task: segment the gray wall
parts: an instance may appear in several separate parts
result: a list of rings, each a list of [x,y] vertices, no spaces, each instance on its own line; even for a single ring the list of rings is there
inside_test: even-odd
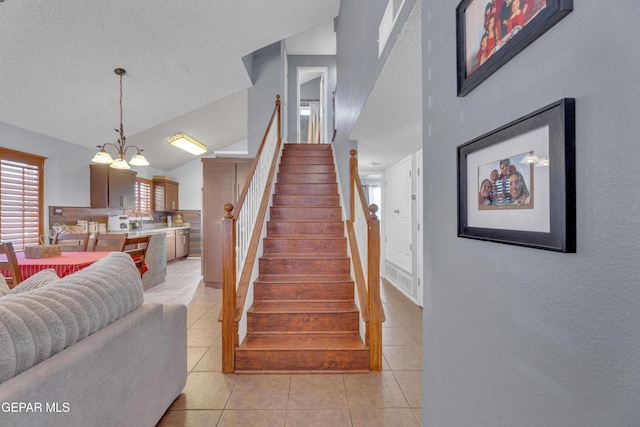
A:
[[[288,129],[288,142],[297,142],[297,104],[297,67],[327,67],[328,71],[326,86],[327,86],[327,130],[330,140],[332,133],[333,106],[332,101],[332,94],[336,87],[336,56],[330,55],[288,55],[288,94],[289,98],[288,103],[288,121],[287,125]]]
[[[350,150],[357,147],[357,141],[349,141],[348,137],[369,94],[375,83],[401,28],[416,0],[406,0],[402,11],[380,58],[378,56],[378,28],[389,0],[342,0],[340,6],[336,28],[338,83],[336,91],[336,138],[334,144],[334,150],[342,187],[345,192],[348,188]]]
[[[276,95],[283,96],[284,82],[283,48],[281,42],[277,42],[251,54],[251,61],[245,60],[245,65],[250,63],[251,67],[248,71],[255,86],[248,89],[248,145],[249,157],[255,157],[263,138],[272,113],[275,106]]]
[[[640,426],[640,219],[640,188],[635,182],[640,161],[640,88],[637,83],[640,60],[638,53],[640,6],[637,2],[574,1],[575,10],[462,99],[456,97],[455,10],[459,0],[422,1],[423,38],[424,194],[425,254],[424,265],[432,306],[424,306],[423,425],[432,427],[465,426],[562,426],[567,427]],[[456,237],[456,146],[564,97],[576,97],[577,254],[563,254]]]

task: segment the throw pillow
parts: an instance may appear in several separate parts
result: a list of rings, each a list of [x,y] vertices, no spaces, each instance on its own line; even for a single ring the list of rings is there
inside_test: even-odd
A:
[[[10,293],[10,290],[6,281],[5,277],[1,274],[0,275],[0,297],[4,296]]]
[[[52,282],[60,279],[56,273],[54,269],[50,268],[51,269],[46,269],[39,272],[22,281],[19,285],[11,289],[10,294],[16,294],[36,289]]]

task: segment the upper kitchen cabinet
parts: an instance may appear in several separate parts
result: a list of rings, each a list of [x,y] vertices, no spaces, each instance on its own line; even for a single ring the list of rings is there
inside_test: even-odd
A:
[[[179,207],[178,200],[178,182],[173,181],[165,177],[159,177],[153,176],[153,183],[154,211],[160,211],[173,212],[178,211]]]
[[[94,165],[90,165],[90,208],[135,209],[135,186],[137,172],[130,170],[115,169],[107,165],[98,164]]]

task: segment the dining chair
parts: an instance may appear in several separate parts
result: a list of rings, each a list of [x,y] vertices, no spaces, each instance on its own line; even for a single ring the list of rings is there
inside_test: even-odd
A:
[[[55,234],[53,244],[62,246],[62,252],[86,252],[88,247],[89,237],[90,237],[89,233],[64,233],[60,232]]]
[[[22,282],[22,277],[20,269],[15,253],[12,242],[0,242],[0,254],[4,254],[8,260],[0,260],[0,270],[7,270],[11,273],[11,278],[5,276],[9,288],[13,288]]]
[[[127,237],[125,243],[125,248],[124,252],[130,255],[139,271],[142,278],[144,271],[146,254],[150,239],[151,239],[151,235],[143,235],[145,236]]]
[[[104,234],[96,233],[94,238],[93,251],[108,252],[120,252],[124,251],[125,245],[126,240],[128,236],[128,233],[116,233]]]

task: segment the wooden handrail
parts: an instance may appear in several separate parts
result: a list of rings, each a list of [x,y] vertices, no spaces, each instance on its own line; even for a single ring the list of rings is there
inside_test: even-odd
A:
[[[370,370],[379,372],[382,368],[382,324],[385,318],[380,295],[380,225],[377,215],[378,207],[374,204],[367,206],[359,175],[356,154],[356,150],[350,150],[350,220],[346,221],[357,288],[359,296],[362,317],[366,324],[366,343],[369,347],[370,355]],[[367,224],[366,248],[367,256],[367,273],[366,288],[364,284],[363,270],[354,225],[356,221],[356,205],[359,201],[363,217]]]
[[[242,316],[254,264],[257,257],[257,252],[274,177],[281,144],[280,96],[276,95],[276,104],[258,151],[253,161],[245,184],[235,207],[230,203],[225,203],[224,208],[226,213],[222,222],[222,242],[223,274],[222,307],[218,320],[222,322],[222,373],[233,373],[235,369],[235,347],[239,345],[238,324]],[[272,126],[276,126],[276,142],[272,152],[266,179],[261,188],[252,187],[259,165],[261,174],[257,177],[257,182],[261,182],[268,159],[261,163],[265,147],[269,141],[271,149],[273,140]],[[237,252],[238,240],[238,233],[242,234],[246,231],[250,237],[245,251]],[[251,209],[256,205],[249,203],[248,207],[249,217],[244,213],[243,208],[250,192],[252,200],[257,198],[261,190],[260,204],[256,211]],[[237,279],[238,254],[242,254],[242,270],[239,283]],[[252,221],[251,230],[242,229],[242,224],[246,224],[247,217]],[[241,239],[241,246],[247,243],[246,239]],[[236,228],[241,225],[240,231]],[[243,216],[243,221],[238,220]]]
[[[368,307],[369,303],[368,298],[367,286],[363,271],[362,264],[358,248],[354,226],[352,220],[347,220],[346,223],[353,266],[358,297],[362,318],[365,323],[369,323],[369,311]]]

